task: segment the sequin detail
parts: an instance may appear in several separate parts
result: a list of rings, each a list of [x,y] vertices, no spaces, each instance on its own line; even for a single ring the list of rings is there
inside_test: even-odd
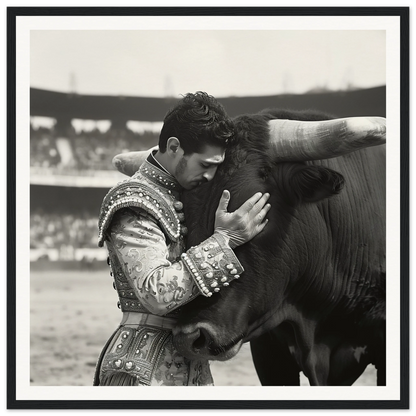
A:
[[[181,255],[183,261],[201,292],[204,296],[209,297],[214,293],[218,292],[222,286],[228,286],[231,281],[239,278],[244,269],[232,250],[228,247],[221,235],[215,234],[199,245],[191,248],[185,253]]]
[[[148,212],[158,220],[164,230],[172,241],[177,241],[181,235],[188,231],[180,223],[184,221],[184,217],[178,208],[178,203],[174,209],[173,204],[176,199],[175,193],[180,192],[180,187],[176,180],[146,161],[135,175],[119,183],[108,192],[103,201],[100,212],[98,224],[99,228],[98,245],[102,248],[105,237],[105,233],[112,219],[115,212],[125,207],[137,207],[143,209]],[[162,186],[157,186],[152,182],[156,182]]]
[[[150,327],[141,327],[137,329],[124,326],[118,330],[104,355],[100,371],[100,385],[166,386],[192,386],[213,385],[213,382],[208,361],[190,360],[178,354],[173,345],[171,331]]]

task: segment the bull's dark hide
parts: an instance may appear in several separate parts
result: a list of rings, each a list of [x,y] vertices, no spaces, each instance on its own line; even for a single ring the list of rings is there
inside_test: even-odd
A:
[[[251,341],[254,362],[262,385],[299,385],[299,371],[303,371],[312,385],[351,385],[371,362],[378,368],[378,384],[385,384],[385,146],[368,148],[337,158],[299,163],[275,163],[268,149],[268,120],[274,118],[306,120],[323,120],[331,117],[318,113],[268,110],[256,115],[247,115],[236,118],[237,144],[227,153],[225,162],[218,170],[214,180],[184,195],[185,214],[189,231],[188,244],[195,245],[212,234],[215,212],[222,190],[227,189],[231,192],[230,211],[234,210],[256,192],[271,192],[268,227],[250,242],[235,250],[246,271],[241,278],[210,298],[200,297],[182,308],[181,323],[175,337],[178,348],[187,355],[220,360],[228,359],[237,352],[243,341]]]

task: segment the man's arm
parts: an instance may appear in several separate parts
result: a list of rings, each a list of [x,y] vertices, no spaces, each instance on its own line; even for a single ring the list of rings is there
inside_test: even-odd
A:
[[[126,208],[118,211],[113,218],[108,235],[108,244],[109,252],[115,255],[131,287],[143,306],[150,312],[157,315],[164,315],[196,297],[199,293],[190,274],[181,261],[174,262],[168,261],[169,249],[166,243],[166,239],[156,220],[149,214],[138,208]]]
[[[227,212],[229,193],[225,191],[217,209],[214,234],[197,246],[191,248],[179,258],[180,252],[175,262],[168,261],[169,250],[166,239],[157,222],[151,215],[138,208],[128,208],[119,210],[113,218],[108,235],[109,251],[113,251],[137,297],[151,313],[163,315],[188,302],[200,294],[208,297],[222,288],[228,286],[231,281],[239,278],[244,270],[231,248],[239,246],[250,240],[264,228],[267,222],[265,218],[270,206],[267,202],[269,195],[256,194],[232,214]]]

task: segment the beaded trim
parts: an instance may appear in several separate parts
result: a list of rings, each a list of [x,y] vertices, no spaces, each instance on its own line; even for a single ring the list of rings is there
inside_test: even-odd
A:
[[[149,179],[151,182],[155,182],[165,188],[166,188],[168,193],[176,192],[178,193],[182,191],[182,188],[179,184],[174,177],[165,171],[153,165],[146,160],[141,166],[136,174],[132,176],[133,179],[137,177],[137,175],[142,175]]]
[[[121,182],[110,190],[105,197],[101,207],[98,226],[99,228],[98,245],[102,248],[105,238],[104,234],[111,221],[113,216],[117,210],[126,207],[136,207],[141,208],[148,212],[159,221],[163,229],[171,240],[176,242],[179,238],[181,234],[180,218],[169,202],[168,198],[174,199],[172,192],[168,187],[172,184],[176,187],[175,182],[167,182],[162,178],[164,185],[167,189],[165,194],[158,186],[151,187],[152,183],[144,184],[142,178],[137,174],[142,171],[151,179],[153,172],[153,168],[143,167],[133,177]],[[155,174],[155,180],[160,181],[159,176]]]
[[[119,372],[125,373],[136,379],[139,385],[150,386],[155,372],[159,367],[158,362],[163,354],[163,347],[169,339],[171,332],[170,330],[145,327],[140,327],[136,329],[127,326],[123,326],[117,332],[116,336],[113,338],[111,347],[106,353],[103,359],[100,374],[100,380]]]
[[[191,247],[187,252],[182,254],[181,257],[193,278],[200,291],[204,296],[209,297],[214,293],[220,291],[221,286],[228,286],[231,281],[239,278],[244,269],[232,250],[229,248],[221,236],[215,234],[196,247]]]

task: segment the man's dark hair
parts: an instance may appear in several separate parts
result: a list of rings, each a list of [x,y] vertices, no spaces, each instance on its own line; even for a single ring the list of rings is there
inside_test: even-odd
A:
[[[226,113],[224,107],[213,97],[204,92],[199,91],[194,94],[190,93],[186,94],[178,104],[166,114],[159,139],[159,150],[163,153],[166,151],[167,141],[170,137],[176,137],[179,141],[185,155],[195,153],[202,153],[205,145],[210,145],[219,146],[225,148],[230,145],[234,135],[234,125],[231,119]]]

